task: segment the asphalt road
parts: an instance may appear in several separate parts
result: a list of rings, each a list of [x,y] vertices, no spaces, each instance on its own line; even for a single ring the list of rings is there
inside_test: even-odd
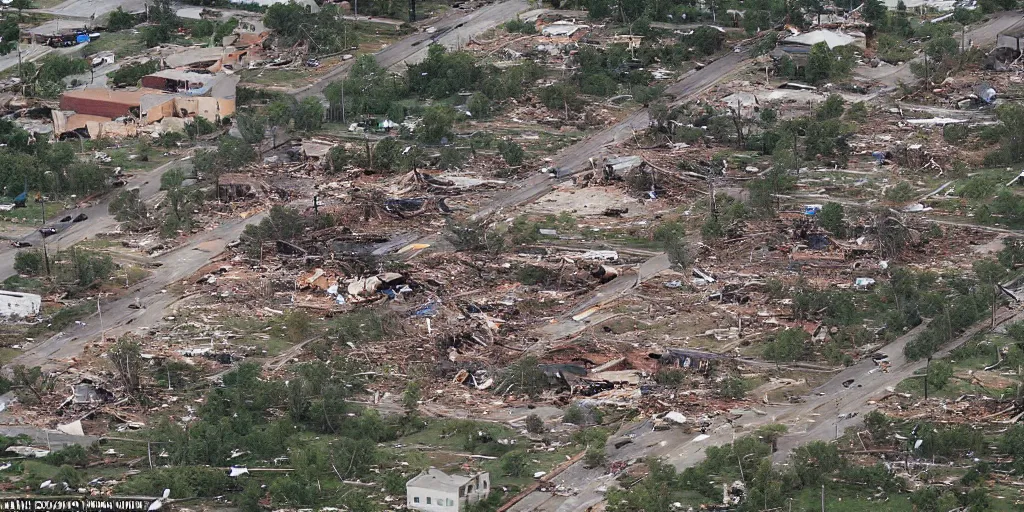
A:
[[[374,57],[381,66],[389,69],[400,70],[410,63],[416,63],[425,58],[428,47],[434,42],[442,44],[451,49],[455,49],[464,44],[471,38],[509,20],[514,19],[517,14],[528,9],[530,4],[525,0],[503,0],[469,13],[453,12],[433,21],[428,27],[432,27],[433,33],[429,33],[425,30],[413,34],[375,53]],[[323,91],[329,83],[344,78],[352,64],[351,60],[340,64],[326,74],[317,82],[290,92],[299,100],[309,97],[322,95]]]
[[[599,163],[602,157],[613,154],[607,147],[616,145],[633,136],[634,132],[643,130],[651,126],[648,109],[640,109],[617,124],[562,150],[553,158],[551,167],[557,170],[557,178],[545,173],[540,173],[523,181],[520,186],[482,208],[475,214],[474,218],[485,218],[502,210],[531,202],[548,193],[557,182],[580,172],[593,168],[591,162]],[[728,54],[712,62],[700,70],[692,71],[666,88],[665,94],[673,99],[673,105],[689,101],[739,68],[749,58],[746,52]],[[578,193],[587,193],[585,188]]]
[[[698,433],[687,434],[678,430],[654,431],[651,422],[643,422],[610,439],[607,449],[610,461],[626,461],[652,456],[661,458],[681,470],[703,461],[707,446],[721,446],[768,424],[785,424],[789,430],[778,442],[778,451],[772,456],[775,463],[785,463],[794,447],[816,441],[827,441],[836,438],[837,425],[840,433],[859,424],[865,414],[876,408],[875,402],[904,379],[925,366],[925,361],[907,361],[903,355],[903,347],[923,329],[923,324],[881,349],[889,358],[891,365],[888,373],[881,372],[872,360],[865,360],[840,372],[826,383],[812,391],[802,403],[758,406],[733,411],[741,416],[731,423],[715,418],[706,438]],[[552,486],[559,485],[577,491],[574,496],[556,496],[551,493],[535,491],[509,510],[521,512],[563,512],[583,510],[604,500],[604,491],[615,484],[614,478],[597,469],[588,469],[578,463],[551,481]],[[940,358],[970,339],[975,334],[990,327],[987,318],[964,333],[935,356]],[[1017,310],[1003,310],[997,316],[997,325],[1024,318],[1024,312]],[[629,438],[631,443],[620,449],[614,449],[614,442]]]
[[[67,209],[52,218],[45,225],[57,228],[59,232],[46,238],[45,241],[48,251],[54,251],[71,246],[87,238],[116,229],[118,222],[108,213],[109,205],[118,192],[113,192],[108,194],[94,205],[84,208]],[[139,188],[141,198],[149,199],[159,192],[160,179],[164,172],[182,165],[182,160],[175,160],[146,173],[135,176],[128,180],[127,188]],[[14,255],[19,249],[3,243],[0,247],[0,282],[16,274],[13,267]],[[33,233],[18,240],[32,243],[33,248],[42,248],[43,239],[38,231],[33,231]],[[83,212],[89,217],[86,221],[78,223],[60,223],[56,221],[67,215],[76,215]],[[29,208],[38,207],[30,201],[27,206]]]
[[[213,230],[197,235],[188,243],[152,259],[153,263],[160,266],[148,278],[136,284],[122,298],[101,305],[102,315],[92,315],[84,320],[85,325],[77,325],[29,348],[11,361],[10,365],[40,366],[45,370],[63,369],[71,359],[80,355],[87,343],[101,337],[115,338],[127,332],[148,327],[160,321],[166,309],[178,299],[177,295],[166,292],[169,286],[189,276],[223,251],[227,243],[238,238],[247,223],[260,221],[265,214],[259,214],[246,219],[234,218],[223,223]],[[137,303],[141,305],[141,310],[129,307]]]
[[[999,32],[1003,31],[1024,19],[1024,15],[1019,12],[1009,11],[994,14],[982,24],[975,27],[969,31],[962,37],[968,45],[985,48],[994,46]],[[898,66],[880,66],[876,68],[862,67],[857,69],[855,73],[862,76],[876,80],[890,87],[895,87],[902,83],[911,84],[918,80],[911,71],[910,66],[911,61],[922,65],[924,59],[923,54]],[[960,36],[954,33],[954,38],[961,40]]]
[[[145,0],[70,0],[48,9],[37,9],[34,11],[46,13],[59,17],[70,18],[90,19],[94,17],[98,19],[106,14],[115,10],[120,7],[129,12],[136,10],[141,10],[145,8]]]

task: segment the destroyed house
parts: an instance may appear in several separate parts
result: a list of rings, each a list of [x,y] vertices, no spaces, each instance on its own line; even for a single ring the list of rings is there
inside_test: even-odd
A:
[[[1005,47],[1014,49],[1018,52],[1022,52],[1021,40],[1024,36],[1024,18],[1018,22],[1006,29],[998,33],[996,41],[996,47],[998,48]]]
[[[431,467],[407,482],[407,508],[415,510],[445,512],[463,510],[470,504],[486,498],[490,490],[489,473],[485,472],[473,474],[469,476],[457,475],[450,475]]]
[[[654,353],[650,354],[651,358],[658,360],[660,365],[677,367],[682,368],[691,368],[703,372],[709,370],[712,362],[727,359],[727,356],[717,353],[678,348],[669,348],[664,353],[658,354]]]
[[[215,85],[220,81],[221,77],[212,73],[188,70],[169,69],[160,71],[143,77],[141,83],[143,87],[159,90],[170,93],[178,93],[190,96],[197,95],[208,95],[212,93]]]
[[[218,198],[223,201],[232,201],[243,200],[257,197],[261,189],[260,185],[251,177],[247,175],[238,173],[226,173],[218,176]]]

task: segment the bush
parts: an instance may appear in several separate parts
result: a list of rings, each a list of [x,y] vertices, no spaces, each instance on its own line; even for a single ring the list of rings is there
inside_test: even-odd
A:
[[[110,80],[115,87],[131,87],[138,86],[142,77],[146,76],[155,72],[159,69],[159,63],[156,59],[145,62],[135,63],[124,65],[115,71],[108,74]]]
[[[499,461],[501,469],[505,476],[514,477],[521,477],[526,475],[528,470],[529,459],[525,450],[515,450],[502,455]]]
[[[915,197],[915,189],[908,182],[900,182],[899,184],[886,190],[884,194],[885,200],[892,203],[904,203],[909,201]]]
[[[517,33],[530,35],[538,33],[534,24],[523,21],[517,17],[516,19],[508,21],[504,25],[505,30],[511,33]]]
[[[43,462],[56,466],[62,466],[66,465],[73,466],[84,466],[88,461],[88,454],[85,448],[76,444],[70,445],[58,451],[52,452],[43,458]]]
[[[504,249],[505,241],[502,236],[488,229],[485,221],[468,220],[460,222],[448,217],[446,223],[445,239],[458,251],[469,252],[487,251],[493,253],[499,253]]]
[[[509,166],[516,167],[520,166],[525,162],[526,153],[519,144],[511,141],[502,140],[498,144],[498,149],[503,159]]]
[[[128,12],[124,11],[122,7],[119,7],[110,13],[107,25],[107,30],[113,32],[129,29],[136,25],[135,17]]]
[[[852,104],[845,114],[846,118],[856,122],[862,122],[866,120],[868,112],[866,104],[862,101],[859,101]]]
[[[809,335],[801,329],[789,328],[778,333],[773,340],[768,343],[764,349],[764,358],[771,361],[796,361],[801,359],[805,351],[805,342],[809,339]]]
[[[954,369],[948,362],[942,361],[934,361],[928,365],[927,379],[929,386],[937,390],[941,390],[945,388],[949,380],[954,375]]]
[[[536,414],[530,414],[525,420],[525,425],[527,432],[535,434],[539,434],[545,432],[545,425],[543,420]]]
[[[943,128],[943,137],[946,142],[952,144],[959,144],[965,141],[970,136],[970,126],[966,123],[955,123],[953,124],[946,124]]]
[[[20,274],[32,276],[41,275],[45,269],[45,263],[43,259],[43,255],[41,251],[32,249],[34,250],[24,250],[16,252],[14,263],[14,269]]]
[[[557,275],[554,271],[546,268],[533,265],[524,265],[517,270],[516,275],[516,280],[523,284],[528,286],[535,285],[547,285],[551,283],[556,279]]]
[[[563,422],[578,425],[584,424],[585,420],[585,412],[580,406],[573,404],[566,409],[563,416]]]
[[[83,288],[90,288],[98,285],[109,278],[115,270],[115,265],[110,256],[85,250],[72,249],[68,252],[63,253],[58,257],[64,260],[61,269],[64,278]]]
[[[750,388],[747,382],[742,379],[737,377],[730,376],[725,378],[719,383],[718,394],[724,398],[739,399],[743,398],[749,390]]]
[[[584,465],[589,468],[594,468],[602,466],[607,462],[607,456],[603,446],[601,447],[593,447],[587,450],[584,456]]]
[[[819,224],[826,230],[838,237],[845,237],[845,231],[844,207],[840,203],[829,202],[824,205],[819,215]]]

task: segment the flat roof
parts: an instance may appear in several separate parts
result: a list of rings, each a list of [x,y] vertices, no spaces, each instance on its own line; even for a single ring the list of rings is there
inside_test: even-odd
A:
[[[1024,19],[1023,19],[999,33],[1000,36],[1006,36],[1018,39],[1024,37]]]
[[[175,69],[166,69],[152,73],[147,76],[153,76],[172,80],[194,82],[205,84],[211,83],[215,80],[217,75],[210,73],[201,73],[189,70]]]
[[[124,104],[139,105],[143,96],[150,94],[163,94],[163,91],[148,88],[128,89],[113,90],[108,88],[89,88],[69,91],[63,94],[63,98],[69,98],[93,100]]]

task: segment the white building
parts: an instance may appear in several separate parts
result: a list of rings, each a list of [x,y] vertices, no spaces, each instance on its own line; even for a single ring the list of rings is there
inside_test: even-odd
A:
[[[484,472],[469,476],[455,475],[448,475],[437,469],[432,468],[421,473],[407,482],[407,505],[408,509],[436,512],[450,512],[463,510],[466,504],[476,502],[486,498],[490,489],[489,474]]]
[[[34,294],[5,291],[0,290],[0,317],[7,318],[25,318],[34,316],[39,313],[41,306],[41,296]]]

